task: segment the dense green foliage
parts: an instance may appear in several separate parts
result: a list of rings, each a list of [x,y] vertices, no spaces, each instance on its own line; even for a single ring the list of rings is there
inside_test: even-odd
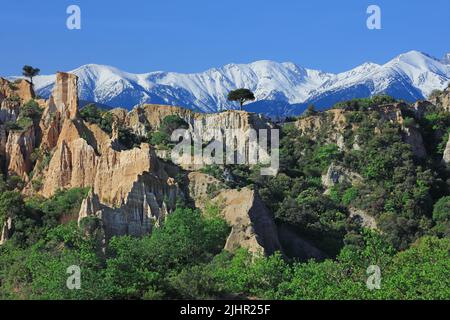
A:
[[[202,217],[199,212],[188,209],[177,209],[168,219],[166,224],[158,229],[150,236],[142,238],[121,237],[110,240],[105,254],[98,250],[99,244],[92,238],[86,237],[74,223],[59,226],[48,231],[43,239],[28,248],[17,248],[8,243],[0,249],[0,298],[44,299],[175,299],[245,298],[252,297],[275,299],[447,299],[450,295],[450,240],[431,237],[422,238],[406,251],[395,254],[393,249],[376,233],[365,233],[361,247],[346,246],[335,260],[300,262],[288,262],[279,253],[269,257],[253,257],[245,250],[239,250],[233,255],[226,252],[219,253],[229,228],[220,220],[214,217]],[[66,286],[67,268],[73,265],[81,267],[81,290],[69,290]],[[369,290],[366,285],[369,275],[367,268],[371,265],[378,265],[381,271],[381,289]]]
[[[112,132],[113,116],[108,111],[98,107],[96,104],[91,103],[87,105],[80,110],[80,114],[83,119],[84,120],[90,123],[94,123],[98,125],[104,131],[109,134],[113,133]]]
[[[125,299],[179,297],[183,296],[175,285],[179,276],[191,268],[211,261],[222,249],[229,231],[226,223],[215,215],[206,213],[202,216],[199,211],[179,208],[172,213],[162,227],[155,229],[151,236],[142,238],[120,237],[111,239],[104,255],[100,249],[100,245],[94,237],[89,237],[73,222],[48,229],[38,242],[25,248],[15,247],[11,241],[0,248],[0,298],[68,299],[66,298],[85,299],[92,298],[111,299],[118,298]],[[70,290],[66,288],[67,268],[72,265],[81,267],[82,290]]]
[[[395,99],[389,96],[385,95],[379,95],[371,97],[355,99],[342,102],[336,104],[333,108],[338,109],[344,109],[348,111],[366,111],[370,108],[385,104],[392,103],[396,101]]]
[[[41,119],[42,111],[38,104],[35,100],[30,100],[21,106],[19,112],[18,116],[16,121],[11,121],[5,123],[6,130],[11,131],[23,131],[29,129],[33,125],[37,125]]]
[[[7,182],[4,186],[0,186],[0,224],[2,225],[10,217],[14,222],[14,231],[10,240],[15,245],[19,247],[25,247],[39,240],[48,230],[57,226],[63,222],[71,220],[76,220],[81,202],[86,196],[89,190],[88,188],[78,188],[67,190],[60,190],[52,197],[48,199],[40,197],[35,197],[24,199],[22,195],[17,191],[17,186]]]
[[[174,131],[178,129],[188,129],[189,126],[187,122],[180,117],[176,115],[169,115],[164,118],[161,123],[159,130],[154,131],[149,134],[149,143],[153,145],[157,146],[161,149],[166,149],[175,144],[171,140],[171,136]]]

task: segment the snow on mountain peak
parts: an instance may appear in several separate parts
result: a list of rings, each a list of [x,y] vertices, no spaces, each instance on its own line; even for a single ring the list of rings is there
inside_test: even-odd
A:
[[[450,80],[450,53],[441,61],[419,51],[410,51],[400,55],[383,65],[369,62],[364,63],[348,71],[337,74],[329,73],[318,70],[308,69],[291,62],[277,62],[269,60],[261,60],[246,64],[228,64],[224,66],[210,69],[203,72],[186,74],[162,71],[137,74],[126,72],[111,66],[94,64],[85,65],[69,72],[75,73],[79,78],[80,99],[97,102],[115,107],[120,106],[130,108],[137,104],[148,103],[155,103],[177,105],[197,110],[209,112],[238,107],[227,101],[228,91],[240,88],[247,88],[253,91],[258,101],[272,101],[278,105],[315,103],[322,107],[327,107],[340,100],[383,93],[407,100],[419,99],[425,97],[434,89],[442,89]],[[55,75],[35,77],[35,87],[40,95],[45,97],[49,96],[55,80]]]
[[[450,65],[450,53],[447,53],[442,60],[443,63],[449,65]]]
[[[388,70],[398,72],[396,73],[404,75],[410,79],[414,87],[418,89],[424,97],[428,96],[432,90],[443,88],[450,79],[450,66],[444,64],[437,59],[419,51],[412,51],[399,55],[398,57],[392,60],[385,65]]]

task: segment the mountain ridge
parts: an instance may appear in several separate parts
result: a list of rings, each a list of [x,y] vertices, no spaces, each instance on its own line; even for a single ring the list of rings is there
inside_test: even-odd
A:
[[[412,101],[425,98],[435,89],[443,89],[450,81],[450,65],[447,61],[449,53],[441,61],[420,51],[409,51],[398,56],[382,65],[370,62],[364,63],[350,70],[336,74],[303,67],[291,62],[277,62],[269,60],[261,60],[246,64],[236,64],[232,63],[197,73],[184,73],[157,71],[137,74],[126,72],[111,66],[92,64],[85,65],[71,71],[79,77],[80,100],[96,102],[113,107],[124,107],[130,109],[136,105],[147,103],[175,105],[186,107],[195,111],[214,112],[230,109],[235,109],[239,106],[229,103],[226,98],[229,91],[241,87],[245,87],[255,92],[256,102],[248,105],[246,109],[263,113],[273,116],[277,114],[283,116],[300,113],[309,104],[314,104],[321,109],[325,109],[340,101],[353,98],[361,98],[385,93],[407,101]],[[43,75],[34,78],[36,91],[43,97],[49,97],[54,84],[54,75]]]

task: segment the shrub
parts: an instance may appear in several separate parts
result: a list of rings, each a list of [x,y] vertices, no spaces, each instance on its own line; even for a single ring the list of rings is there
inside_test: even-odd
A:
[[[351,204],[351,202],[357,198],[358,196],[358,189],[355,187],[351,187],[345,191],[342,197],[342,203],[347,206]]]
[[[39,106],[37,102],[34,100],[30,100],[21,107],[19,113],[19,118],[29,118],[33,120],[35,122],[40,120],[42,114],[42,110]]]
[[[169,115],[164,118],[162,122],[159,130],[155,132],[149,134],[149,140],[150,144],[158,146],[161,148],[168,148],[174,144],[171,141],[171,136],[173,132],[177,129],[188,129],[189,126],[186,121],[177,115]]]
[[[14,83],[9,82],[8,85],[11,90],[15,91],[19,89],[17,85]]]
[[[34,179],[36,180],[32,180],[32,186],[34,191],[38,191],[41,190],[42,186],[43,186],[43,182],[42,179]]]
[[[436,89],[434,90],[429,94],[428,99],[431,100],[436,98],[442,94],[443,92],[440,90]]]
[[[450,220],[450,196],[447,196],[440,199],[435,203],[433,211],[433,219],[437,222],[442,222]]]
[[[108,111],[98,107],[95,103],[90,103],[80,110],[80,114],[84,121],[91,123],[97,124],[104,131],[109,134],[112,134],[113,115]]]

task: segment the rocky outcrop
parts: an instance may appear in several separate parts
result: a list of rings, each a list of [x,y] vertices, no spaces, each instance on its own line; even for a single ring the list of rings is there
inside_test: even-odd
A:
[[[3,78],[0,78],[0,123],[12,122],[16,121],[18,117],[20,109],[20,106],[34,98],[34,92],[32,88],[31,83],[25,80],[18,80],[14,82],[11,82]]]
[[[112,236],[121,235],[141,236],[150,233],[153,227],[161,224],[167,215],[175,206],[176,199],[180,197],[179,191],[176,185],[172,182],[165,181],[153,175],[146,174],[138,177],[132,185],[130,192],[123,198],[119,206],[108,205],[101,202],[98,195],[94,191],[83,201],[79,215],[80,224],[84,218],[92,216],[99,218],[102,224],[106,240]]]
[[[73,74],[59,72],[56,76],[56,82],[52,94],[47,102],[41,121],[41,128],[43,133],[42,146],[44,148],[50,150],[56,146],[57,142],[65,120],[70,119],[76,119],[78,116],[78,94],[77,87],[78,77]]]
[[[196,139],[200,137],[203,139],[203,144],[208,144],[214,141],[223,141],[226,146],[230,147],[227,141],[233,139],[235,154],[240,154],[234,158],[243,163],[251,163],[250,155],[258,154],[258,160],[270,160],[266,153],[258,151],[254,153],[250,153],[256,149],[250,149],[249,135],[250,129],[254,129],[258,133],[260,129],[273,129],[274,125],[267,119],[261,115],[244,111],[234,111],[230,110],[215,114],[196,113],[188,109],[178,107],[163,105],[142,105],[127,113],[122,109],[118,108],[111,111],[118,123],[131,129],[136,135],[146,137],[150,131],[154,131],[160,129],[162,122],[167,116],[176,115],[183,119],[187,123],[191,139]],[[201,169],[205,164],[201,159],[192,157],[178,163],[183,169],[192,171]],[[171,152],[166,150],[159,150],[158,155],[164,159],[171,159]],[[272,132],[267,131],[268,137]],[[270,146],[270,137],[267,142]]]
[[[226,241],[225,249],[232,252],[241,247],[247,249],[254,254],[262,254],[269,255],[277,251],[281,251],[281,246],[279,242],[277,230],[271,214],[255,191],[247,188],[239,190],[223,190],[213,201],[223,205],[222,214],[231,227],[231,232]]]
[[[356,173],[342,166],[332,163],[327,170],[326,174],[322,175],[322,185],[328,189],[332,187],[337,184],[347,183],[353,185],[363,182],[363,177]]]
[[[254,254],[264,254],[268,255],[282,250],[278,237],[278,232],[271,213],[263,203],[257,192],[248,188],[244,188],[240,190],[217,188],[221,186],[221,182],[211,176],[198,172],[193,172],[188,175],[189,183],[189,193],[197,208],[203,209],[208,202],[217,205],[220,209],[222,215],[231,227],[231,231],[226,242],[225,249],[232,252],[239,248],[245,248]]]
[[[0,233],[0,245],[3,245],[10,237],[12,233],[13,225],[12,219],[10,216],[4,223]]]
[[[215,178],[209,175],[199,172],[190,172],[188,175],[189,184],[188,188],[189,190],[189,194],[194,203],[195,207],[202,209],[204,208],[205,204],[217,195],[217,190],[224,188],[223,184]]]
[[[133,235],[140,235],[150,232],[152,225],[161,221],[168,212],[174,208],[177,197],[181,196],[178,186],[166,172],[154,152],[148,144],[143,144],[138,148],[122,151],[118,151],[112,148],[111,141],[102,143],[101,139],[96,139],[97,134],[78,120],[66,120],[48,168],[42,179],[43,184],[41,194],[47,197],[52,195],[57,190],[62,188],[91,187],[93,192],[83,205],[79,215],[80,219],[93,215],[99,217],[103,224],[106,237],[128,234]],[[85,134],[85,138],[80,137],[80,131]],[[89,143],[90,138],[97,143]]]
[[[441,94],[437,95],[436,95],[431,99],[430,100],[433,104],[445,110],[446,111],[450,112],[450,85],[445,89],[443,90]]]
[[[36,146],[35,126],[30,126],[29,128],[23,131],[12,131],[9,133],[5,147],[6,155],[6,163],[8,175],[16,175],[20,177],[25,181],[28,181],[28,174],[32,168],[31,154]]]
[[[17,80],[14,83],[0,77],[0,160],[2,172],[7,175],[16,175],[22,178],[23,180],[28,181],[28,174],[32,168],[31,155],[38,142],[38,131],[34,123],[28,124],[24,122],[19,126],[10,125],[19,119],[19,115],[22,105],[34,98],[34,93],[30,82],[23,80]]]
[[[0,103],[5,99],[12,98],[10,97],[16,96],[20,99],[22,103],[26,102],[34,98],[35,96],[31,83],[28,80],[20,79],[14,82],[11,82],[5,79],[0,77]]]
[[[260,114],[245,112],[247,111],[236,111],[230,110],[219,113],[210,114],[204,113],[197,113],[187,109],[173,106],[161,105],[155,105],[147,104],[135,108],[124,117],[124,109],[114,109],[113,112],[124,124],[132,129],[135,133],[140,134],[144,133],[145,128],[155,130],[159,129],[164,118],[171,115],[177,115],[186,121],[192,128],[196,121],[200,124],[207,128],[236,129],[246,130],[251,128],[256,129],[269,129],[274,127],[270,121]]]
[[[95,193],[99,196],[102,203],[114,206],[119,206],[123,203],[139,176],[149,173],[167,181],[169,177],[160,163],[153,149],[147,144],[143,144],[138,148],[121,151],[115,150],[109,137],[94,125],[88,125],[77,119],[73,120],[67,119],[64,124],[48,168],[42,177],[43,185],[41,194],[47,197],[51,196],[57,190],[62,188],[87,187],[92,187]]]
[[[339,109],[331,109],[329,111],[315,115],[302,118],[296,121],[295,124],[301,135],[307,136],[314,140],[318,139],[320,134],[324,132],[325,143],[332,143],[338,145],[339,149],[341,150],[345,148],[344,133],[348,126],[349,125],[346,116],[346,111]],[[352,125],[352,129],[356,130],[356,126]]]
[[[449,136],[449,140],[444,151],[443,157],[443,161],[445,164],[450,166],[450,138]]]
[[[359,222],[361,226],[372,230],[378,230],[378,227],[375,218],[368,214],[363,210],[351,207],[349,208],[350,218],[355,218]]]
[[[51,197],[57,190],[81,187],[91,187],[91,193],[83,203],[79,216],[80,221],[87,217],[94,216],[100,218],[105,236],[130,234],[131,235],[141,235],[150,232],[152,226],[161,222],[174,207],[177,198],[183,196],[173,178],[165,170],[166,165],[158,159],[154,150],[147,144],[143,143],[138,147],[128,150],[122,150],[115,139],[107,134],[96,125],[84,122],[79,116],[77,94],[77,76],[65,73],[58,73],[55,87],[51,96],[46,105],[40,126],[43,133],[40,149],[49,156],[48,166],[39,166],[43,162],[39,159],[32,180],[27,186],[24,193],[33,193],[32,184],[33,180],[39,180],[40,189],[36,192],[45,197]],[[14,168],[27,167],[26,157],[15,156]],[[12,154],[19,153],[11,148],[7,153]]]
[[[415,156],[420,158],[424,158],[427,156],[427,152],[425,147],[424,144],[423,138],[419,130],[414,127],[404,127],[403,130],[402,134],[403,138],[403,141],[411,146],[412,151]]]

